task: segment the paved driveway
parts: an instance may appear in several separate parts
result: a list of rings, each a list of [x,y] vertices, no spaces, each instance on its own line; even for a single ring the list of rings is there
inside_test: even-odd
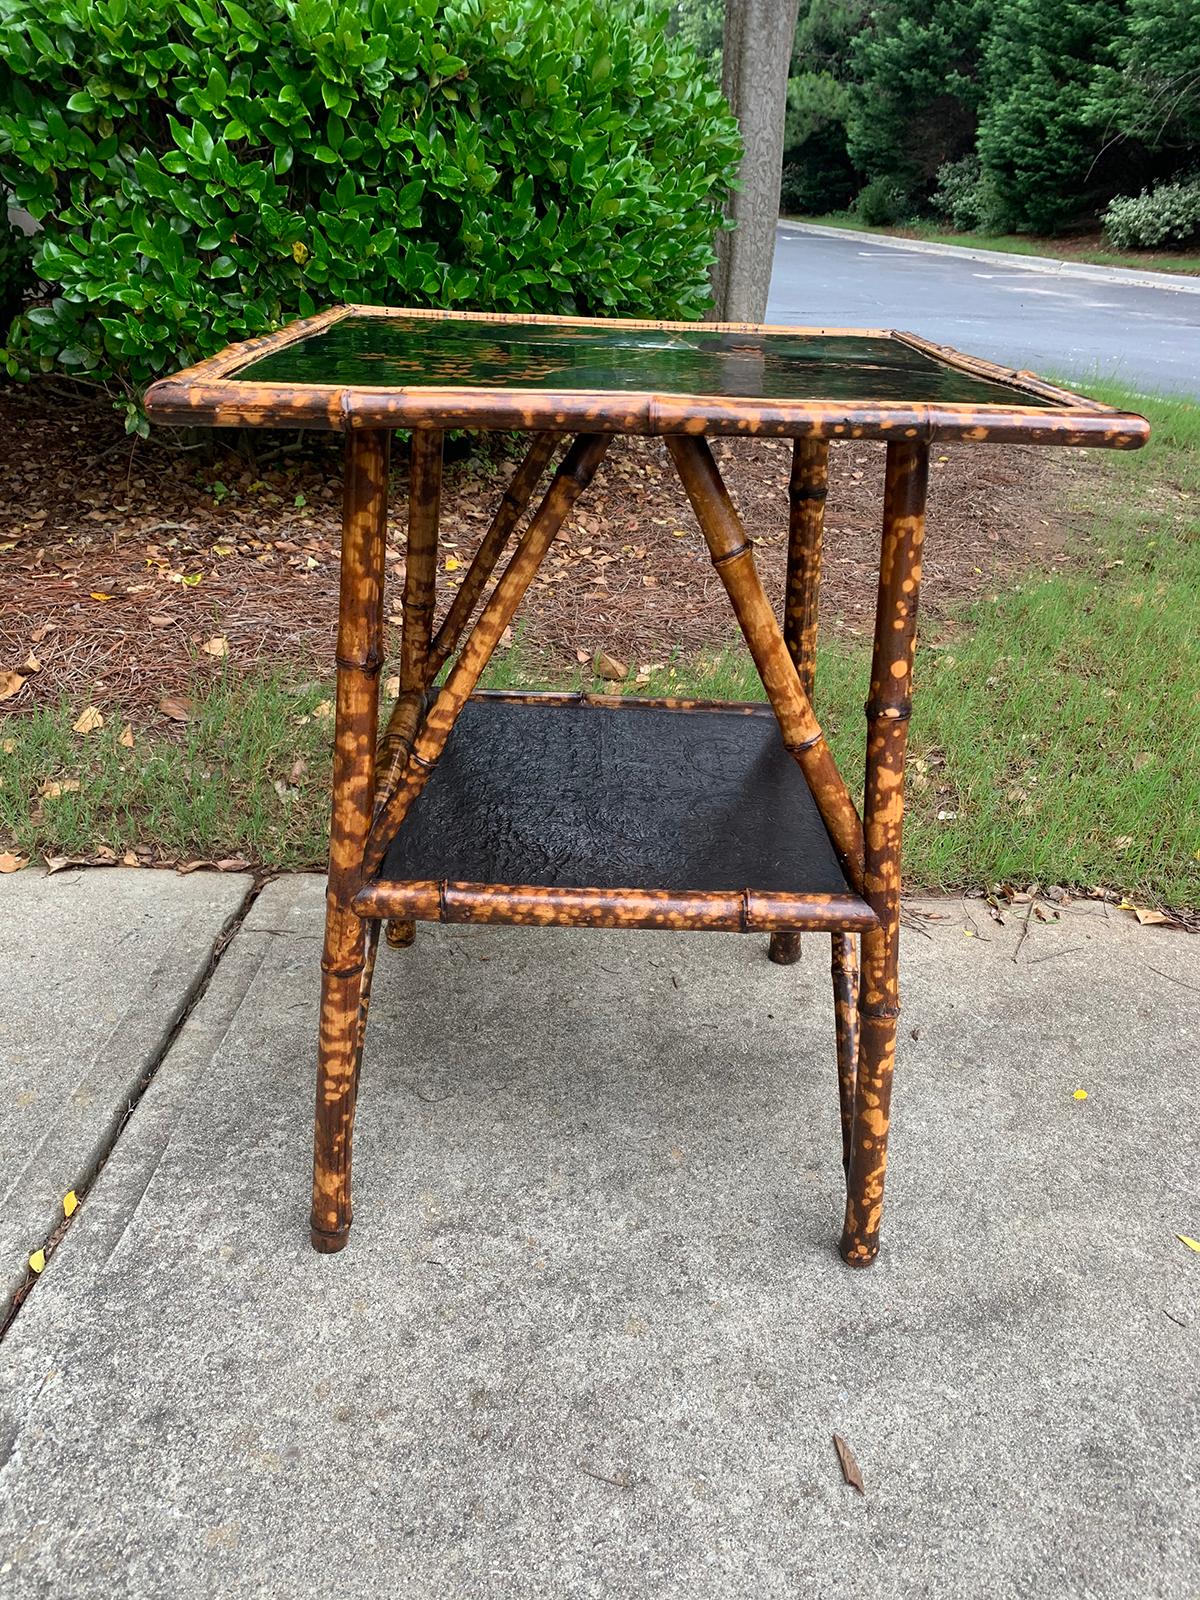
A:
[[[1181,392],[1200,397],[1200,294],[1058,275],[1013,266],[1009,257],[988,261],[864,243],[860,237],[832,237],[780,228],[767,316],[770,322],[810,325],[894,327],[911,331],[1003,363],[1082,381],[1098,376],[1113,377],[1146,389]]]

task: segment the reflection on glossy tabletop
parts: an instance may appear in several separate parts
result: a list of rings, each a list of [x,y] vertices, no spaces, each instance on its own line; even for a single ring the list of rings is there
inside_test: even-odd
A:
[[[720,331],[704,327],[665,329],[594,325],[506,324],[470,319],[434,322],[418,318],[352,315],[248,364],[234,375],[240,382],[367,387],[485,387],[586,392],[660,393],[799,400],[876,400],[884,402],[1046,406],[1048,401],[971,375],[887,335]]]

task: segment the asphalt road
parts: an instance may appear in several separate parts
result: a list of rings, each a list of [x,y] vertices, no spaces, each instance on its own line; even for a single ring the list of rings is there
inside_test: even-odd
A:
[[[1200,294],[1061,276],[966,258],[869,245],[852,238],[840,239],[779,229],[767,321],[794,325],[865,326],[907,330],[1005,364],[1086,382],[1090,377],[1114,377],[1143,389],[1200,394]]]

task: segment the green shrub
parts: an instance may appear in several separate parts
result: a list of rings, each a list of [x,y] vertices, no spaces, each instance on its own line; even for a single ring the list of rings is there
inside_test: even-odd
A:
[[[350,301],[573,313],[700,315],[707,303],[713,237],[739,152],[738,133],[719,92],[684,44],[665,38],[666,11],[652,0],[116,0],[0,0],[0,179],[41,224],[35,267],[54,295],[18,321],[8,364],[61,369],[135,390],[165,371],[324,305]]]
[[[892,226],[904,220],[911,210],[911,200],[906,190],[889,177],[878,177],[873,179],[860,191],[855,202],[855,211],[859,219],[868,227]]]
[[[34,287],[35,278],[32,268],[33,247],[31,241],[9,221],[0,206],[0,338],[20,310],[26,297]]]
[[[785,149],[781,188],[781,212],[794,215],[816,215],[843,210],[848,206],[861,181],[848,159],[844,126],[831,122],[818,128],[802,140]]]
[[[990,232],[999,230],[1002,219],[1002,210],[990,174],[983,172],[978,156],[970,155],[958,161],[945,163],[938,169],[936,187],[930,199],[931,210],[957,230]]]
[[[1167,183],[1134,197],[1119,197],[1110,202],[1103,215],[1104,229],[1108,241],[1118,249],[1149,248],[1166,244],[1187,244],[1200,237],[1200,176]]]

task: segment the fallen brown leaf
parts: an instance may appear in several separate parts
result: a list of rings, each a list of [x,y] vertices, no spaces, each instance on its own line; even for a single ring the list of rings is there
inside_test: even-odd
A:
[[[624,681],[628,675],[628,668],[626,664],[602,651],[595,656],[595,671],[598,676],[609,681]]]
[[[61,856],[47,856],[43,858],[49,876],[72,867],[86,866],[92,864],[88,858]]]
[[[135,743],[135,739],[131,723],[127,723],[123,728],[119,736],[118,743],[125,748],[133,748]]]
[[[229,644],[226,638],[219,636],[215,636],[204,643],[201,648],[203,652],[215,658],[226,658],[229,654]]]
[[[20,857],[10,852],[2,852],[0,856],[0,874],[9,874],[19,871],[28,864],[27,858]]]
[[[44,798],[57,798],[64,794],[79,792],[81,787],[79,778],[68,778],[61,780],[46,780],[37,791],[38,796]]]
[[[87,706],[73,725],[73,731],[85,735],[99,730],[104,724],[103,716],[95,706]]]
[[[333,717],[334,710],[333,703],[327,700],[323,700],[313,707],[311,714],[314,720],[327,720]]]
[[[25,675],[32,675],[41,671],[41,662],[31,650],[21,671]]]
[[[190,720],[193,708],[193,703],[189,697],[168,695],[161,700],[159,706],[160,711],[171,720],[186,722]]]
[[[832,1437],[845,1483],[853,1488],[860,1494],[864,1494],[865,1490],[860,1468],[853,1452],[844,1438],[835,1432]]]
[[[4,701],[18,694],[24,685],[26,680],[25,676],[19,673],[10,671],[0,672],[0,701]]]
[[[251,864],[248,860],[241,858],[224,858],[215,862],[216,869],[220,872],[241,872],[249,870]]]

